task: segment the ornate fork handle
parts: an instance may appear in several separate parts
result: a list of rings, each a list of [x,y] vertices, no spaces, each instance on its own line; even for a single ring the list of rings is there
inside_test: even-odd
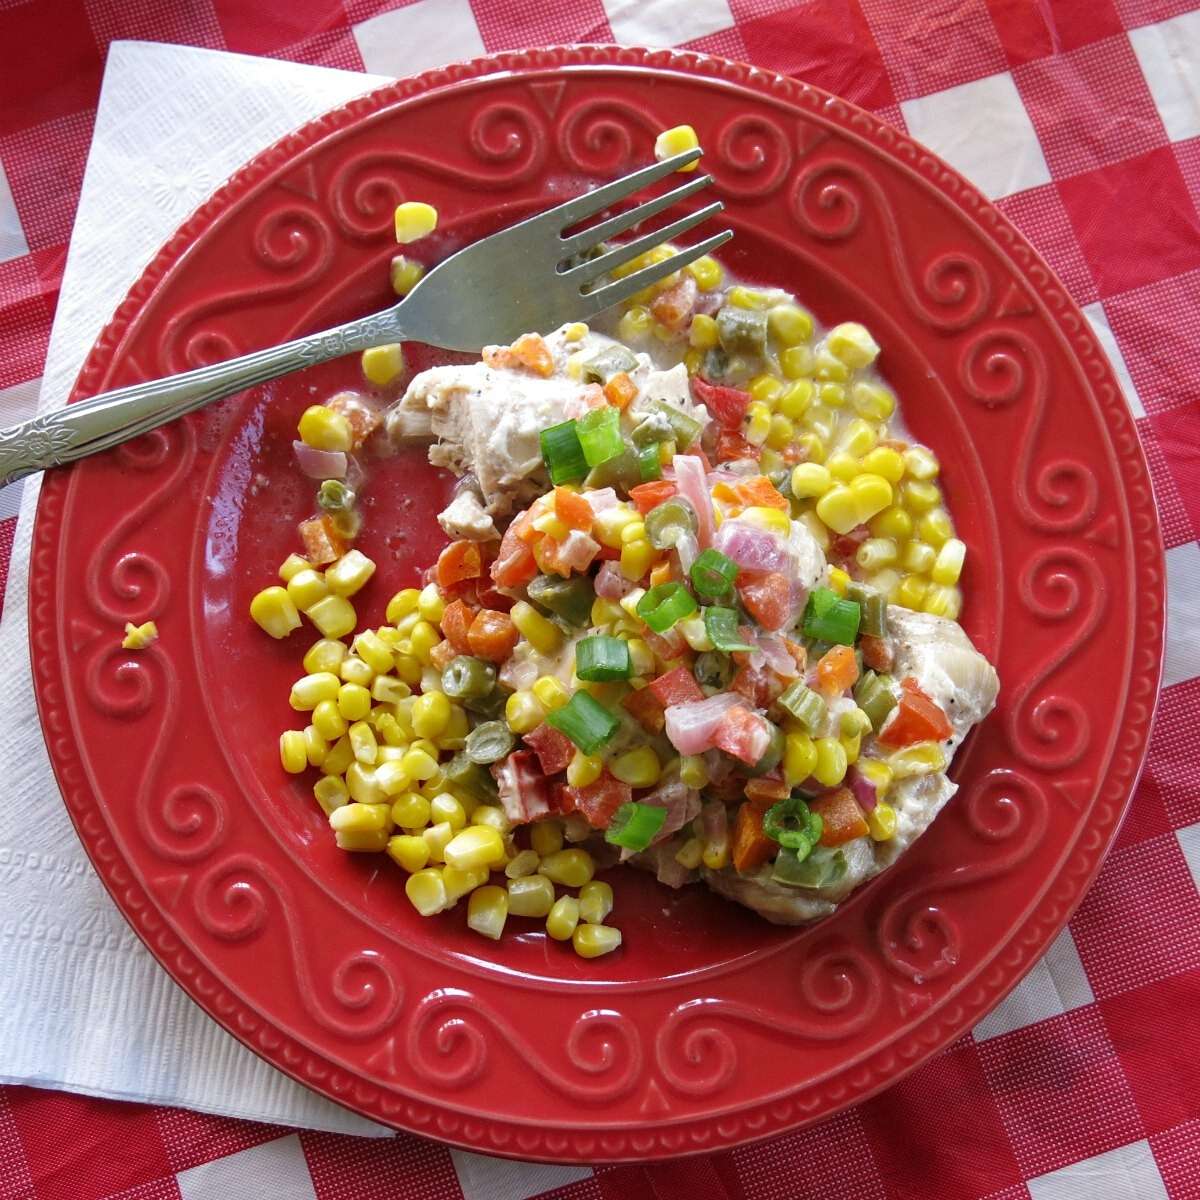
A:
[[[230,360],[168,377],[120,388],[0,430],[0,486],[49,467],[62,465],[110,448],[213,401],[293,371],[402,337],[397,307],[353,322]]]

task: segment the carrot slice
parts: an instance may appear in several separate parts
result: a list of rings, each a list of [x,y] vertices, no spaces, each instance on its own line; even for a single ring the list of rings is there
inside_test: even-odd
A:
[[[869,830],[865,817],[852,792],[847,788],[839,788],[824,794],[809,802],[810,809],[820,815],[823,823],[820,845],[834,847],[867,834]]]
[[[594,514],[590,503],[581,495],[566,488],[559,486],[554,488],[554,504],[556,515],[568,528],[589,531],[593,525]]]
[[[778,845],[763,832],[763,810],[749,802],[741,804],[736,816],[731,849],[733,865],[738,872],[752,871],[766,862]]]
[[[518,632],[509,615],[493,610],[483,609],[475,617],[467,633],[470,653],[491,662],[502,663],[510,656],[518,641]]]
[[[816,663],[817,690],[828,696],[839,696],[855,683],[859,676],[859,672],[853,649],[845,645],[835,645]]]
[[[445,638],[458,655],[468,655],[472,653],[468,638],[468,632],[475,617],[477,610],[460,599],[456,599],[445,607],[440,624],[441,630]]]

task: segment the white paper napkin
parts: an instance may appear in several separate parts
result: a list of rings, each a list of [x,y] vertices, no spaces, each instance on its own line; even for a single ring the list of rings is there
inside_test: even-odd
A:
[[[124,922],[87,861],[57,791],[38,726],[28,659],[26,604],[30,538],[38,488],[30,479],[23,496],[0,628],[0,756],[6,776],[0,803],[0,1081],[174,1105],[228,1115],[326,1130],[381,1136],[391,1132],[325,1100],[272,1068],[223,1031],[170,979]],[[39,411],[61,407],[102,325],[160,245],[201,202],[245,160],[307,120],[386,81],[378,77],[186,47],[129,42],[112,44],[44,374]]]

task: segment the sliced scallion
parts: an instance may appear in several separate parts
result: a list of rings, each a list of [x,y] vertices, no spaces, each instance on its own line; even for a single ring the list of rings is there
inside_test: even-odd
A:
[[[621,638],[604,635],[584,637],[576,644],[576,674],[579,679],[590,682],[606,682],[628,679],[632,674],[632,664],[628,643]]]
[[[810,593],[802,619],[803,632],[809,638],[834,644],[853,645],[858,632],[861,618],[861,607],[852,600],[843,599],[829,588],[817,588]]]
[[[626,448],[619,428],[620,412],[615,407],[607,406],[590,410],[575,422],[582,453],[588,467],[595,468],[622,454]]]
[[[751,651],[756,647],[744,640],[739,630],[739,620],[737,612],[733,609],[716,606],[704,608],[704,622],[706,631],[716,650],[725,652],[744,651]]]
[[[540,434],[540,446],[543,459],[548,469],[551,480],[555,485],[579,481],[585,476],[589,465],[584,455],[575,421],[569,421],[546,428]]]
[[[631,801],[623,804],[617,809],[605,834],[605,840],[610,843],[638,853],[647,848],[666,821],[667,810],[662,807]]]
[[[692,565],[690,572],[692,582],[700,596],[710,599],[716,599],[727,595],[732,587],[738,573],[738,566],[723,553],[713,548],[708,548],[701,552]]]
[[[574,693],[567,704],[547,715],[545,722],[565,735],[586,755],[594,754],[615,735],[620,726],[619,719],[587,692],[581,690]]]
[[[638,601],[637,610],[639,616],[655,633],[664,633],[678,621],[697,611],[698,605],[692,596],[682,584],[672,581],[651,587]]]

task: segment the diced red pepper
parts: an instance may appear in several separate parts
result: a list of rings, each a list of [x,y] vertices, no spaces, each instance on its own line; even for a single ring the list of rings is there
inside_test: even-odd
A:
[[[778,848],[778,844],[766,835],[763,829],[764,810],[748,802],[742,804],[738,810],[735,822],[731,847],[732,862],[737,871],[746,872],[754,870],[768,860]]]
[[[629,490],[629,497],[643,516],[660,504],[674,496],[677,490],[674,481],[662,480],[638,484]]]
[[[534,751],[546,775],[552,775],[566,770],[574,754],[575,747],[568,737],[544,722],[523,736],[524,743]]]
[[[902,682],[902,694],[898,705],[877,736],[881,745],[897,748],[925,741],[941,741],[951,736],[953,728],[945,713],[927,694],[923,692],[912,677],[906,677]]]
[[[865,666],[877,672],[886,673],[891,671],[894,665],[895,656],[890,642],[886,639],[871,635],[862,635],[859,639],[859,646],[861,650]]]
[[[520,750],[512,753],[503,761],[494,765],[491,771],[497,782],[500,802],[507,816],[515,823],[525,823],[549,815],[554,790],[530,750]]]
[[[597,781],[585,788],[564,787],[564,803],[570,805],[569,811],[578,811],[585,816],[593,828],[606,829],[618,807],[632,799],[632,788],[605,771]]]
[[[705,700],[704,693],[697,682],[691,670],[681,665],[651,682],[647,687],[665,708],[673,705]]]
[[[743,696],[756,708],[766,708],[785,690],[782,681],[776,673],[765,668],[755,668],[744,663],[735,674],[730,688]]]
[[[649,686],[629,692],[622,700],[622,705],[639,723],[647,732],[653,735],[661,734],[665,727],[665,714],[663,705]]]
[[[745,608],[764,629],[777,630],[785,627],[792,612],[791,586],[787,577],[778,571],[740,576],[737,582],[737,588]]]
[[[824,846],[835,847],[867,834],[869,830],[866,818],[849,788],[842,787],[826,793],[809,802],[810,809],[821,816],[823,825],[820,844]]]
[[[829,556],[834,559],[845,561],[853,558],[862,544],[870,535],[869,527],[864,524],[859,524],[845,534],[835,537],[831,542]]]
[[[736,431],[740,428],[751,400],[750,394],[745,391],[712,383],[697,374],[690,380],[692,393],[697,403],[704,405],[713,419],[727,430]]]
[[[479,578],[483,573],[483,562],[479,544],[475,542],[457,539],[444,548],[438,558],[436,568],[436,577],[439,588],[450,587],[465,580]]]
[[[785,799],[790,795],[790,789],[784,780],[770,777],[760,777],[748,780],[745,785],[744,792],[747,802],[757,808],[764,810]]]
[[[718,463],[750,459],[757,461],[759,457],[759,449],[738,433],[728,430],[723,430],[719,435],[716,448],[716,456]]]
[[[757,763],[765,752],[769,743],[769,732],[765,718],[739,705],[727,711],[713,738],[716,747],[751,766]]]

